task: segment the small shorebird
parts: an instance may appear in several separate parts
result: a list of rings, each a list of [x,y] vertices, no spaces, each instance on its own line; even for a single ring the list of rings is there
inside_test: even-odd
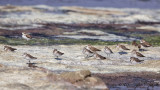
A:
[[[24,52],[23,56],[30,61],[31,60],[37,59],[37,57],[35,57],[29,54],[25,53]]]
[[[31,63],[30,61],[27,63],[25,63],[29,65],[27,66],[33,68],[37,67],[35,64],[37,63]]]
[[[145,60],[139,60],[139,59],[134,57],[130,57],[130,62],[133,61],[137,62],[141,62]]]
[[[12,51],[12,52],[18,49],[14,48],[13,48],[9,46],[4,46],[4,50],[7,51]]]
[[[146,45],[147,44],[141,43],[140,44],[138,48],[139,48],[139,51],[147,51],[146,48],[149,47],[151,47]]]
[[[144,43],[140,43],[142,49],[142,46],[144,48],[149,47],[151,46]]]
[[[28,34],[24,32],[22,32],[22,38],[28,41],[28,40],[32,39],[31,35]]]
[[[125,46],[123,45],[117,44],[117,47],[119,51],[118,53],[121,55],[123,54],[127,54],[128,53],[124,51],[129,50],[131,49],[129,49]]]
[[[139,43],[137,47],[139,51],[145,51],[144,47],[141,43],[140,44]],[[146,46],[145,45],[145,47],[146,47]],[[143,47],[143,48],[142,49],[142,47]]]
[[[98,59],[103,60],[107,58],[103,56],[102,56],[97,53],[95,53],[94,56],[97,60]]]
[[[87,49],[93,52],[100,51],[102,51],[90,45],[87,45],[86,48]]]
[[[109,55],[114,53],[112,51],[109,47],[105,46],[104,51],[107,55],[107,56],[111,56]]]
[[[137,46],[140,51],[141,48],[141,44],[138,44]]]
[[[139,52],[138,52],[134,49],[132,52],[132,54],[134,54],[138,57],[146,57],[144,55]]]
[[[118,44],[117,47],[118,48],[121,50],[131,50],[126,47],[126,46]]]
[[[142,51],[144,49],[141,49],[141,44],[136,43],[135,39],[132,43],[133,46],[137,47],[139,51]]]
[[[141,46],[146,47],[151,47],[152,45],[144,40],[140,40],[140,42]]]
[[[61,52],[56,49],[53,50],[53,55],[56,56],[57,59],[58,57],[63,55],[64,53]]]
[[[85,56],[85,58],[88,58],[93,56],[95,54],[93,52],[85,48],[88,46],[84,47],[82,52]]]
[[[136,43],[135,39],[132,43],[133,46],[138,46],[140,44]]]

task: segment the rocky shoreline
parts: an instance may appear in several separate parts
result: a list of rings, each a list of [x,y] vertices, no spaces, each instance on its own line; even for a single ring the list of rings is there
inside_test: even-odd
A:
[[[91,72],[88,70],[84,70],[73,72],[67,72],[59,74],[56,74],[44,68],[40,68],[38,67],[34,68],[22,67],[13,67],[1,65],[0,70],[1,75],[0,78],[1,80],[0,89],[15,90],[22,90],[20,89],[27,90],[38,90],[36,89],[42,90],[55,89],[76,90],[83,89],[83,88],[87,90],[90,89],[98,89],[109,90],[107,86],[105,84],[100,78],[91,76]],[[8,79],[9,81],[9,82],[7,81]]]
[[[159,39],[160,31],[160,24],[159,9],[154,10],[146,9],[130,9],[126,8],[122,9],[112,8],[104,8],[72,7],[68,6],[62,7],[54,7],[42,5],[34,6],[17,6],[7,5],[5,6],[0,6],[0,53],[0,78],[1,82],[0,85],[0,89],[13,90],[48,90],[52,89],[59,90],[100,90],[113,90],[144,89],[152,89],[156,90],[160,89],[160,60],[160,55],[159,57],[160,47]],[[146,51],[140,51],[146,57],[139,57],[140,60],[145,60],[141,63],[133,62],[130,61],[130,57],[132,57],[131,50],[138,49],[131,45],[131,41],[140,39],[144,39],[149,42],[154,46],[146,48]],[[86,59],[82,52],[83,48],[88,44],[93,44],[97,48],[102,50],[97,53],[107,58],[104,60],[100,60],[93,58]],[[28,53],[38,58],[30,62],[36,63],[36,66],[27,66],[28,61],[23,57],[23,53]],[[118,43],[122,44],[128,47],[130,50],[125,52],[122,56],[119,51],[115,48]],[[63,52],[65,54],[59,59],[57,59],[52,55],[53,49],[57,49]],[[33,38],[32,40],[28,41],[21,39],[22,32],[29,33]],[[113,54],[109,57],[103,51],[106,45],[113,50]],[[3,46],[8,45],[17,49],[15,52],[4,51]]]
[[[21,33],[24,32],[30,33],[34,38],[43,38],[59,40],[71,39],[78,40],[86,40],[113,41],[122,41],[126,42],[140,39],[145,38],[148,40],[149,37],[155,37],[152,39],[158,38],[160,26],[159,25],[159,9],[154,10],[146,9],[130,9],[126,8],[122,9],[112,8],[93,8],[73,6],[58,7],[54,7],[42,5],[34,6],[19,6],[8,5],[4,6],[0,6],[1,10],[0,11],[1,15],[0,22],[0,35],[9,38],[21,38]],[[155,43],[156,40],[149,40],[154,42]]]
[[[159,61],[159,57],[157,57],[158,53],[160,49],[159,47],[153,47],[147,48],[148,51],[141,52],[147,57],[141,59],[146,60],[142,63],[137,63],[135,62],[131,63],[128,59],[129,55],[123,55],[117,56],[115,46],[109,46],[113,51],[115,56],[111,56],[110,59],[104,60],[97,60],[93,58],[87,59],[84,58],[80,50],[85,46],[83,45],[64,45],[42,46],[23,46],[17,45],[19,46],[11,46],[18,49],[14,52],[5,51],[0,47],[0,63],[1,61],[0,70],[0,79],[2,83],[0,84],[0,88],[9,90],[18,89],[31,90],[38,89],[42,90],[51,89],[56,89],[77,90],[81,89],[88,90],[92,89],[95,90],[100,89],[109,90],[109,89],[113,90],[117,88],[125,90],[130,89],[145,89],[149,88],[149,90],[153,88],[155,89],[159,89],[160,81],[159,73],[160,73]],[[28,63],[26,59],[21,55],[25,52],[27,52],[34,56],[39,58],[30,62],[36,63],[36,67],[28,67],[27,63]],[[65,55],[61,57],[61,60],[54,59],[53,55],[51,53],[54,47],[61,51],[65,53]],[[101,49],[105,46],[99,46],[98,44],[97,48]],[[128,48],[134,48],[133,46],[127,45]],[[104,55],[103,52],[99,54]],[[2,47],[5,45],[0,45]],[[67,52],[70,51],[70,53]]]
[[[42,90],[55,89],[62,90],[60,89],[71,90],[82,90],[80,89],[87,90],[91,90],[89,89],[96,90],[107,90],[122,89],[123,87],[123,90],[132,89],[148,89],[148,90],[152,89],[156,90],[160,88],[160,75],[159,73],[149,72],[130,72],[116,73],[108,74],[92,73],[88,70],[84,70],[72,72],[65,72],[58,74],[54,73],[51,71],[44,68],[36,67],[37,68],[25,67],[20,67],[6,66],[2,64],[0,66],[0,75],[1,73],[0,80],[1,80],[0,89],[15,90],[22,90],[20,89],[27,90]],[[8,79],[9,81],[9,82],[7,81]]]

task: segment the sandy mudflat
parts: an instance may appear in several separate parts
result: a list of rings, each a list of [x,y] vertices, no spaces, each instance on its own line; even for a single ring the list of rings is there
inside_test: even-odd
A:
[[[85,59],[83,54],[82,53],[82,48],[86,45],[63,45],[43,46],[12,46],[18,49],[16,52],[9,52],[3,51],[3,48],[1,48],[5,45],[0,45],[1,46],[0,51],[0,63],[11,66],[14,66],[27,67],[27,64],[25,64],[29,61],[25,59],[22,55],[25,51],[26,52],[38,58],[39,59],[35,60],[31,61],[37,63],[37,66],[45,68],[55,72],[74,71],[86,69],[89,69],[91,72],[96,73],[108,73],[123,72],[148,71],[158,72],[160,71],[160,67],[158,65],[160,62],[160,58],[159,54],[160,48],[158,47],[151,47],[146,49],[149,51],[140,52],[146,56],[147,57],[142,58],[138,58],[145,61],[143,63],[139,63],[133,62],[131,63],[129,58],[132,56],[130,52],[132,51],[127,51],[127,54],[120,55],[118,52],[118,49],[114,48],[117,46],[108,46],[113,50],[114,54],[113,54],[109,57],[103,52],[103,50],[104,46],[94,46],[96,47],[102,50],[102,51],[98,52],[100,54],[108,58],[105,60],[97,60],[94,58]],[[65,53],[61,58],[60,56],[60,60],[55,59],[52,53],[52,50],[55,48]],[[134,49],[135,47],[128,45],[126,46],[130,48],[130,49]]]

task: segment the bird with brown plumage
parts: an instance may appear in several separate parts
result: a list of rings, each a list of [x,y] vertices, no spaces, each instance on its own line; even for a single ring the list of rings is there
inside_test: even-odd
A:
[[[143,62],[145,60],[141,60],[139,59],[134,57],[130,57],[130,62],[134,61],[137,62]]]

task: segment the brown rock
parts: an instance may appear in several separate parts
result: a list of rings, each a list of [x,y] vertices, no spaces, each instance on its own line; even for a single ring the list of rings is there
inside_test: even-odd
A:
[[[84,80],[86,77],[91,76],[91,72],[88,70],[80,70],[82,71],[71,72],[67,72],[60,74],[60,78],[62,78],[67,81],[73,83]]]
[[[0,63],[0,67],[3,67],[2,63],[1,65]]]
[[[101,79],[97,77],[93,77],[91,76],[91,72],[88,70],[80,70],[82,71],[70,72],[63,73],[59,75],[61,79],[65,79],[64,80],[69,82],[76,86],[77,87],[81,88],[81,89],[85,88],[83,89],[87,89],[91,90],[89,89],[96,90],[98,89],[103,90],[109,90],[107,86],[105,84]]]
[[[51,73],[50,72],[47,76],[48,81],[54,82],[52,81],[57,81],[58,78],[56,74]]]
[[[59,82],[56,81],[51,84],[44,85],[37,88],[34,90],[78,90],[73,84],[66,82],[61,82],[57,81]]]
[[[80,81],[75,83],[76,86],[80,86],[80,87],[94,90],[109,90],[107,86],[105,84],[100,78],[96,77],[87,77],[84,81]]]
[[[32,88],[27,85],[20,83],[12,83],[14,84],[9,84],[5,86],[10,90],[34,90]]]

